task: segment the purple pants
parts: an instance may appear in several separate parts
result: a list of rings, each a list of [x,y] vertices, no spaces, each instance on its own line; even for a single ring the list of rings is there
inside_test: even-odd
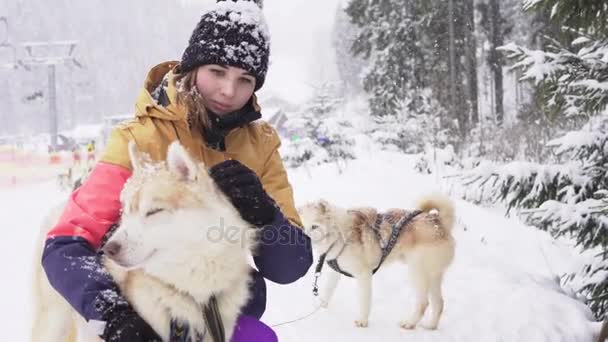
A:
[[[231,341],[232,342],[278,342],[278,338],[275,332],[270,327],[253,317],[242,315],[237,321]]]

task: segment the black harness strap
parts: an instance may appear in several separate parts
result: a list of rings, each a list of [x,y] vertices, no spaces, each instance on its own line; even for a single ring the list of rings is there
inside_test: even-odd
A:
[[[204,306],[203,311],[204,316],[206,323],[206,325],[209,330],[213,342],[226,342],[225,332],[224,327],[218,305],[216,296],[212,296],[208,304]]]
[[[414,219],[414,218],[419,215],[424,211],[418,210],[414,210],[405,215],[398,221],[392,226],[391,235],[386,245],[382,246],[382,238],[380,232],[380,226],[385,215],[380,214],[377,218],[374,227],[374,231],[378,242],[380,246],[382,251],[382,255],[378,265],[373,271],[373,274],[375,274],[390,253],[394,247],[399,237],[404,226]]]
[[[170,325],[170,333],[169,342],[202,342],[206,334],[206,328],[203,334],[197,331],[195,333],[195,337],[191,336],[192,332],[188,324],[183,322],[176,319],[172,319]]]
[[[383,214],[378,214],[372,230],[373,230],[382,252],[380,261],[374,270],[372,274],[376,273],[393,249],[404,227],[417,216],[423,212],[420,210],[416,210],[410,212],[402,217],[392,225],[391,233],[386,244],[383,246],[380,226],[385,219],[390,219],[390,216]],[[353,278],[353,275],[346,271],[340,268],[337,260],[341,253],[341,252],[334,258],[327,261],[328,266],[332,268],[335,271],[345,276]],[[328,251],[321,255],[315,273],[320,275],[322,267],[328,253],[334,245],[333,243],[328,250]],[[315,292],[316,284],[315,280],[315,286],[313,289],[313,293]]]
[[[333,259],[332,259],[327,262],[328,266],[329,266],[335,271],[343,275],[348,277],[353,278],[353,275],[342,269],[340,267],[337,261],[337,258]]]
[[[194,331],[190,328],[188,324],[180,321],[176,319],[172,319],[170,323],[170,333],[169,342],[203,342],[208,330],[213,342],[226,342],[224,328],[218,306],[216,296],[211,296],[209,303],[202,307],[202,312],[206,328],[204,332]]]

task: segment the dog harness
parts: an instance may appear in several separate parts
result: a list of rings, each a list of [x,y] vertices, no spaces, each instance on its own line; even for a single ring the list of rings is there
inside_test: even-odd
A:
[[[381,258],[378,264],[371,274],[375,274],[383,263],[394,247],[404,227],[423,211],[419,210],[414,210],[401,217],[398,221],[394,222],[390,222],[393,216],[385,214],[378,214],[373,227],[372,230],[381,249]],[[328,249],[326,252],[321,255],[315,269],[315,280],[313,288],[313,294],[318,296],[318,289],[317,282],[322,270],[327,255],[335,245],[335,241]],[[346,247],[346,242],[343,246],[341,251],[332,259],[327,261],[328,266],[330,267],[335,271],[347,277],[353,278],[353,275],[341,268],[338,263],[338,259]],[[386,220],[391,223],[392,223],[391,234],[386,244],[383,244],[380,227],[383,221]]]
[[[190,329],[189,325],[176,319],[172,319],[170,325],[170,333],[169,342],[203,342],[209,330],[213,342],[226,342],[224,328],[218,306],[216,297],[212,295],[208,303],[202,307],[202,312],[206,328],[203,333]]]

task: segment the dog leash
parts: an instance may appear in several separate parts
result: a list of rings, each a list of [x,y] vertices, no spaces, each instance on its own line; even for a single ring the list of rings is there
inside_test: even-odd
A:
[[[273,327],[278,327],[280,326],[289,324],[304,320],[312,316],[318,312],[322,306],[320,302],[313,311],[304,316],[291,320],[278,323],[269,326]]]
[[[331,244],[327,251],[320,255],[319,259],[315,268],[314,280],[313,287],[313,294],[316,298],[318,295],[318,280],[321,274],[322,269],[326,259],[328,253],[332,250],[335,245],[337,241]],[[301,317],[294,319],[278,323],[272,324],[271,323],[270,327],[277,327],[301,321],[308,318],[317,313],[322,306],[320,302],[313,311]]]
[[[313,288],[313,294],[315,297],[318,296],[318,281],[320,277],[323,266],[324,265],[327,254],[331,249],[335,243],[335,241],[326,252],[321,255],[316,266],[315,270]]]
[[[313,288],[313,294],[316,298],[318,295],[318,280],[321,274],[322,268],[325,262],[326,257],[329,252],[334,246],[336,242],[333,242],[326,252],[321,255],[315,269]],[[306,315],[295,319],[274,324],[270,325],[270,327],[277,327],[301,321],[308,318],[317,313],[322,306],[320,302],[313,311]]]
[[[331,244],[327,251],[320,255],[320,257],[315,268],[315,272],[314,277],[315,277],[313,285],[313,294],[316,298],[318,295],[318,280],[321,274],[322,269],[326,259],[327,255],[335,245],[337,243],[335,242]],[[293,323],[304,320],[312,316],[318,312],[322,306],[322,303],[319,303],[313,311],[301,317],[295,319],[274,324],[270,325],[272,328],[277,327]]]
[[[313,295],[318,297],[318,280],[321,275],[323,266],[324,266],[326,258],[329,253],[333,248],[337,242],[336,239],[330,246],[327,251],[320,255],[318,262],[315,269],[315,277],[313,285]],[[327,262],[330,267],[336,271],[348,277],[353,277],[349,273],[342,271],[337,263],[337,260],[341,254],[342,254],[346,247],[346,242],[344,242],[342,248],[338,254],[332,259]]]

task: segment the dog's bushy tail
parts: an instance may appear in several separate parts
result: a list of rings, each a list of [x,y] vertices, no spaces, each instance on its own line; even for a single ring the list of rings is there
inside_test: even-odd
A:
[[[443,227],[448,231],[452,229],[454,222],[454,207],[452,202],[447,196],[440,194],[433,194],[421,198],[418,202],[417,208],[425,212],[429,213],[433,210],[437,210],[441,222]]]

